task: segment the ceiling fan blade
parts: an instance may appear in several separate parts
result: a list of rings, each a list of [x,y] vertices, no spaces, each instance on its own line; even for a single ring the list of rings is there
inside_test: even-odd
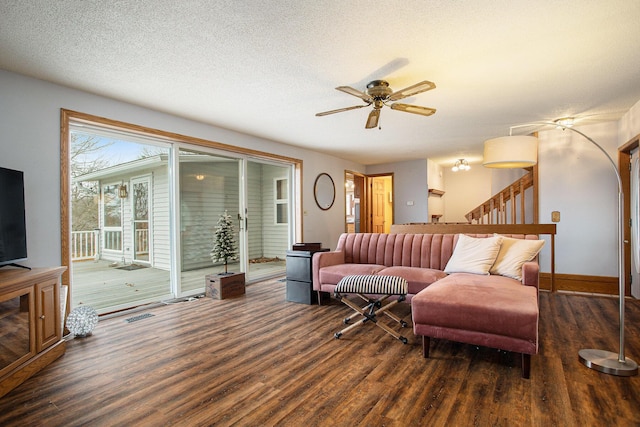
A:
[[[332,114],[361,108],[368,106],[369,105],[357,105],[355,106],[354,106],[343,108],[328,111],[317,113],[316,116],[324,116]]]
[[[343,92],[357,97],[362,99],[366,102],[371,102],[374,100],[373,99],[370,95],[348,86],[340,86],[335,89]]]
[[[369,115],[366,123],[365,128],[368,129],[374,128],[378,126],[378,122],[380,114],[380,110],[378,109],[373,109]]]
[[[436,109],[425,107],[413,105],[398,103],[393,103],[390,107],[395,110],[417,114],[427,116],[433,115],[436,111]]]
[[[434,83],[429,81],[423,81],[403,89],[395,92],[390,95],[388,99],[390,101],[396,101],[410,96],[430,90],[436,87]]]

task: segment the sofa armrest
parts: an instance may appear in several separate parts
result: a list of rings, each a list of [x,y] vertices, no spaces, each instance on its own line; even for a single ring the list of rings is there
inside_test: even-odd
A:
[[[313,290],[320,290],[319,271],[322,267],[333,265],[344,264],[345,256],[344,251],[333,251],[329,252],[318,252],[314,253],[312,261],[313,271]]]
[[[523,264],[522,269],[522,283],[527,286],[532,286],[539,290],[539,263],[532,261]]]

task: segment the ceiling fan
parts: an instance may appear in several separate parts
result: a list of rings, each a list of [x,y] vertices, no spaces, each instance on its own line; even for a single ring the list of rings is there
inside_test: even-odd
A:
[[[375,128],[378,124],[381,108],[386,105],[395,110],[427,116],[434,114],[436,110],[432,108],[394,102],[389,105],[389,102],[400,100],[407,97],[430,90],[436,87],[435,84],[429,81],[423,81],[403,89],[395,92],[389,87],[389,83],[384,80],[375,80],[368,83],[366,87],[366,91],[362,92],[349,86],[340,86],[335,89],[362,99],[366,103],[363,105],[359,105],[317,113],[316,116],[323,116],[365,107],[373,105],[373,109],[368,116],[365,127],[367,129]]]

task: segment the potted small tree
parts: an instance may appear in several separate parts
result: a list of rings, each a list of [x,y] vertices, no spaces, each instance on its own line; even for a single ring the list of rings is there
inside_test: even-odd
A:
[[[234,228],[232,218],[228,213],[226,209],[225,211],[218,220],[214,235],[214,243],[213,248],[210,254],[213,262],[223,261],[224,265],[224,275],[230,274],[228,271],[228,262],[231,260],[236,260],[238,256],[234,233]]]
[[[217,299],[222,299],[239,296],[245,294],[245,277],[244,273],[232,273],[228,272],[228,263],[229,261],[238,259],[238,252],[235,239],[234,228],[232,218],[225,209],[225,211],[218,220],[214,235],[213,248],[210,253],[211,258],[214,263],[221,261],[224,263],[224,272],[216,275],[206,275],[205,295]]]

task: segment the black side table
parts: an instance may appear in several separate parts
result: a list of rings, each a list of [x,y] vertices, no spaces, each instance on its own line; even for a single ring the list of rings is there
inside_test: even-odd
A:
[[[312,260],[314,252],[325,252],[330,250],[327,248],[319,248],[310,250],[289,250],[286,254],[286,301],[308,304],[317,304],[317,292],[313,292],[313,277]]]

